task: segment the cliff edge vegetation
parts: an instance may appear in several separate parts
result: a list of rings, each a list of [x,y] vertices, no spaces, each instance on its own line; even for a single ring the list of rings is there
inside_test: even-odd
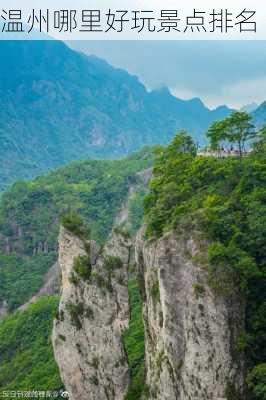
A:
[[[250,391],[249,399],[266,399],[265,381],[266,339],[266,302],[265,298],[266,284],[266,247],[265,243],[266,227],[266,173],[265,152],[266,148],[265,129],[262,129],[253,143],[253,151],[247,155],[222,158],[211,156],[197,156],[195,144],[190,136],[185,131],[178,134],[167,148],[157,147],[156,156],[150,190],[144,202],[146,223],[147,223],[146,238],[152,241],[171,231],[184,232],[199,231],[207,246],[197,260],[207,269],[210,285],[222,296],[228,296],[232,287],[236,285],[247,301],[245,329],[239,338],[239,352],[245,352],[248,369],[247,383]]]

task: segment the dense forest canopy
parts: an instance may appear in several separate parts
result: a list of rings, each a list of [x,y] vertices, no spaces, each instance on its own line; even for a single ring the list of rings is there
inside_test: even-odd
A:
[[[0,391],[27,391],[31,390],[42,391],[58,391],[63,388],[58,368],[54,359],[52,346],[50,337],[52,328],[53,319],[56,313],[58,305],[58,298],[54,296],[50,297],[43,297],[33,304],[24,312],[18,312],[5,318],[0,324],[0,351],[1,355],[0,366]]]
[[[0,200],[0,306],[3,300],[7,300],[9,309],[14,309],[28,300],[41,287],[45,273],[57,259],[57,242],[60,216],[70,212],[77,212],[90,227],[91,237],[101,243],[105,241],[113,226],[115,218],[128,196],[130,187],[136,187],[136,194],[132,198],[129,205],[129,212],[132,223],[132,229],[137,229],[141,220],[142,210],[142,201],[145,190],[143,182],[137,173],[150,167],[152,162],[151,150],[147,148],[141,151],[121,160],[111,161],[100,161],[90,160],[78,162],[74,162],[68,166],[57,170],[47,175],[28,182],[22,181],[15,184],[4,194]]]

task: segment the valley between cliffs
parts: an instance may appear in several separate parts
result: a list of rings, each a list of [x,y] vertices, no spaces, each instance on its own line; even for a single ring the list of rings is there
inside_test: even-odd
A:
[[[71,400],[120,400],[134,398],[128,397],[131,375],[127,356],[123,343],[123,333],[128,327],[130,320],[130,309],[127,286],[129,276],[135,273],[138,277],[143,303],[143,319],[145,330],[145,380],[142,395],[138,398],[156,400],[245,400],[245,361],[242,353],[238,352],[238,339],[244,328],[245,314],[245,301],[236,289],[228,296],[219,295],[210,287],[206,270],[196,260],[201,250],[197,237],[194,233],[183,235],[172,232],[155,241],[145,240],[145,227],[141,228],[134,241],[114,230],[103,248],[99,249],[94,241],[85,241],[61,226],[59,242],[59,261],[62,277],[61,299],[57,318],[54,322],[53,341],[55,357],[59,367],[62,380]],[[85,262],[83,270],[77,262],[82,260]]]

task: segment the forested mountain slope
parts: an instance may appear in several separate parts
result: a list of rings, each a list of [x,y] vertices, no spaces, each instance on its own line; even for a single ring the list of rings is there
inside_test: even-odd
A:
[[[213,111],[208,110],[199,99],[184,101],[172,96],[167,89],[148,92],[135,76],[131,76],[126,72],[112,67],[104,61],[92,56],[89,57],[71,50],[62,42],[54,41],[0,41],[1,62],[0,69],[0,159],[2,160],[0,168],[0,191],[18,178],[31,178],[48,170],[78,159],[83,159],[91,156],[98,158],[115,158],[141,148],[144,144],[167,143],[178,129],[183,128],[190,130],[198,142],[204,142],[203,133],[213,120],[224,117],[229,111],[227,107],[221,107]]]
[[[91,236],[99,242],[103,243],[113,226],[117,215],[128,198],[129,193],[133,191],[129,204],[129,216],[132,222],[132,229],[139,224],[141,216],[141,204],[147,182],[140,172],[150,167],[152,162],[151,150],[146,149],[129,157],[121,160],[107,161],[93,161],[74,162],[68,166],[32,181],[16,183],[3,195],[0,202],[0,305],[4,306],[5,302],[7,307],[12,310],[29,300],[31,296],[37,292],[43,283],[43,278],[49,268],[53,265],[57,258],[57,241],[60,216],[70,212],[77,212],[90,226]]]
[[[58,368],[54,359],[51,343],[51,332],[53,319],[56,314],[59,299],[55,296],[51,297],[43,297],[33,304],[24,312],[17,312],[7,317],[0,322],[0,350],[1,354],[0,369],[0,390],[6,392],[6,398],[12,398],[10,391],[49,391],[52,393],[58,391],[63,388],[59,373]],[[59,396],[51,396],[55,398]]]

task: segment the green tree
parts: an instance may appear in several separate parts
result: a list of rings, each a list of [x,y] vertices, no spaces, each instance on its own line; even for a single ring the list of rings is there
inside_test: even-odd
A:
[[[196,155],[197,151],[196,145],[190,135],[184,130],[180,130],[182,131],[178,132],[170,144],[167,148],[167,155],[172,156],[176,154],[183,153],[188,153],[194,156]]]
[[[228,117],[221,121],[217,121],[212,124],[207,132],[207,136],[210,140],[212,148],[218,148],[223,140],[224,141],[236,146],[238,151],[239,156],[242,157],[245,147],[245,143],[256,137],[257,133],[254,126],[251,122],[252,117],[248,113],[244,112],[237,112],[239,111],[231,113]]]
[[[219,153],[220,149],[220,143],[224,138],[224,133],[226,128],[226,124],[225,120],[221,120],[223,121],[215,121],[209,128],[207,132],[208,139],[209,137],[211,150],[218,151]]]
[[[254,126],[251,122],[252,117],[248,113],[244,112],[233,112],[227,119],[225,134],[225,139],[232,143],[236,143],[238,148],[239,155],[241,157],[245,148],[245,143],[250,140],[254,138],[256,134]]]
[[[264,125],[260,130],[257,135],[257,139],[254,144],[253,146],[253,150],[258,153],[262,153],[266,151],[266,125]]]
[[[250,373],[249,373],[247,381],[249,390],[250,390],[252,397],[252,399],[261,400],[266,400],[266,363],[265,363],[257,365]]]

